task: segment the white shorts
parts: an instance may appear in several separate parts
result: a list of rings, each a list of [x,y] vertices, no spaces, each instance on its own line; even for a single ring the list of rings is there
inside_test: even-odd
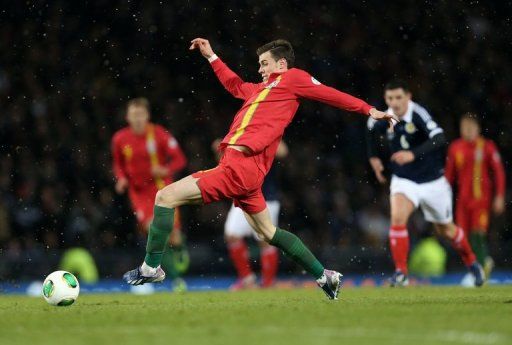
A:
[[[444,176],[430,182],[422,183],[417,183],[408,179],[393,176],[391,180],[390,191],[390,195],[399,194],[403,194],[413,203],[416,208],[420,207],[426,220],[433,223],[443,224],[447,224],[453,221],[452,208],[452,190],[450,185]]]
[[[232,205],[228,213],[224,229],[224,234],[227,236],[240,237],[240,238],[249,236],[253,235],[257,240],[261,240],[260,239],[257,234],[252,228],[247,221],[241,209]],[[280,201],[267,201],[267,207],[269,211],[271,219],[273,224],[277,226],[278,222],[280,207]]]

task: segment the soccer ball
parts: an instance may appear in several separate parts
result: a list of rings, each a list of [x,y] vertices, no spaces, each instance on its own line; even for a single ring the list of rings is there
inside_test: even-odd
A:
[[[72,274],[66,271],[55,271],[47,276],[44,281],[42,291],[44,299],[51,305],[58,306],[68,306],[74,303],[79,294],[79,284],[77,278]]]

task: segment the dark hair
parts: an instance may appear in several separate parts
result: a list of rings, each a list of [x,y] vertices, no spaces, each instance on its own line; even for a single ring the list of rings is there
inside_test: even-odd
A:
[[[466,112],[460,117],[460,121],[465,120],[470,120],[474,122],[478,125],[480,126],[480,120],[477,114],[475,113],[470,112]]]
[[[410,90],[408,84],[404,81],[399,79],[395,79],[390,81],[385,85],[384,90],[385,91],[389,90],[402,89],[406,92],[409,92]]]
[[[138,97],[140,98],[134,98],[128,101],[127,105],[127,109],[131,106],[143,107],[146,108],[147,111],[150,112],[150,104],[147,98],[143,97]]]
[[[277,61],[283,58],[287,61],[288,68],[292,68],[294,66],[295,58],[293,47],[289,41],[282,39],[277,39],[262,46],[257,49],[256,53],[258,56],[268,51],[270,52],[273,58]]]

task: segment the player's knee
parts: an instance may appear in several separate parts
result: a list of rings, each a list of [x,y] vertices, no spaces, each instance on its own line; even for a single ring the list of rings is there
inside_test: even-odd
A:
[[[176,203],[175,192],[175,185],[171,184],[158,191],[155,198],[155,205],[172,208],[177,207]]]
[[[230,235],[225,235],[225,240],[227,244],[232,244],[236,243],[242,239],[241,237]]]
[[[454,225],[450,223],[446,224],[442,224],[438,223],[433,225],[438,235],[449,239],[453,237],[455,234],[455,227]]]
[[[402,214],[398,213],[394,214],[391,214],[391,226],[400,226],[402,225],[407,224],[408,220],[406,216]]]

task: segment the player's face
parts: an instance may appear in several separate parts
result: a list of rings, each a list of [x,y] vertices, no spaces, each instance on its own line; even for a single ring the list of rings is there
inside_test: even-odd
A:
[[[270,52],[271,51],[266,51],[268,52],[262,53],[259,57],[259,66],[260,66],[258,71],[262,77],[263,82],[267,82],[270,75],[277,72],[283,72],[287,70],[287,64],[284,58],[276,61]]]
[[[407,111],[408,107],[408,103],[411,98],[410,92],[406,92],[405,90],[401,88],[386,90],[384,96],[386,104],[393,110],[394,114],[400,117],[404,115]]]
[[[126,119],[130,127],[137,133],[143,133],[147,124],[149,120],[149,112],[145,107],[141,106],[131,105],[133,106],[128,107]]]
[[[470,119],[463,119],[460,124],[460,131],[461,137],[465,140],[469,141],[473,141],[476,140],[480,133],[480,128],[478,123]]]

